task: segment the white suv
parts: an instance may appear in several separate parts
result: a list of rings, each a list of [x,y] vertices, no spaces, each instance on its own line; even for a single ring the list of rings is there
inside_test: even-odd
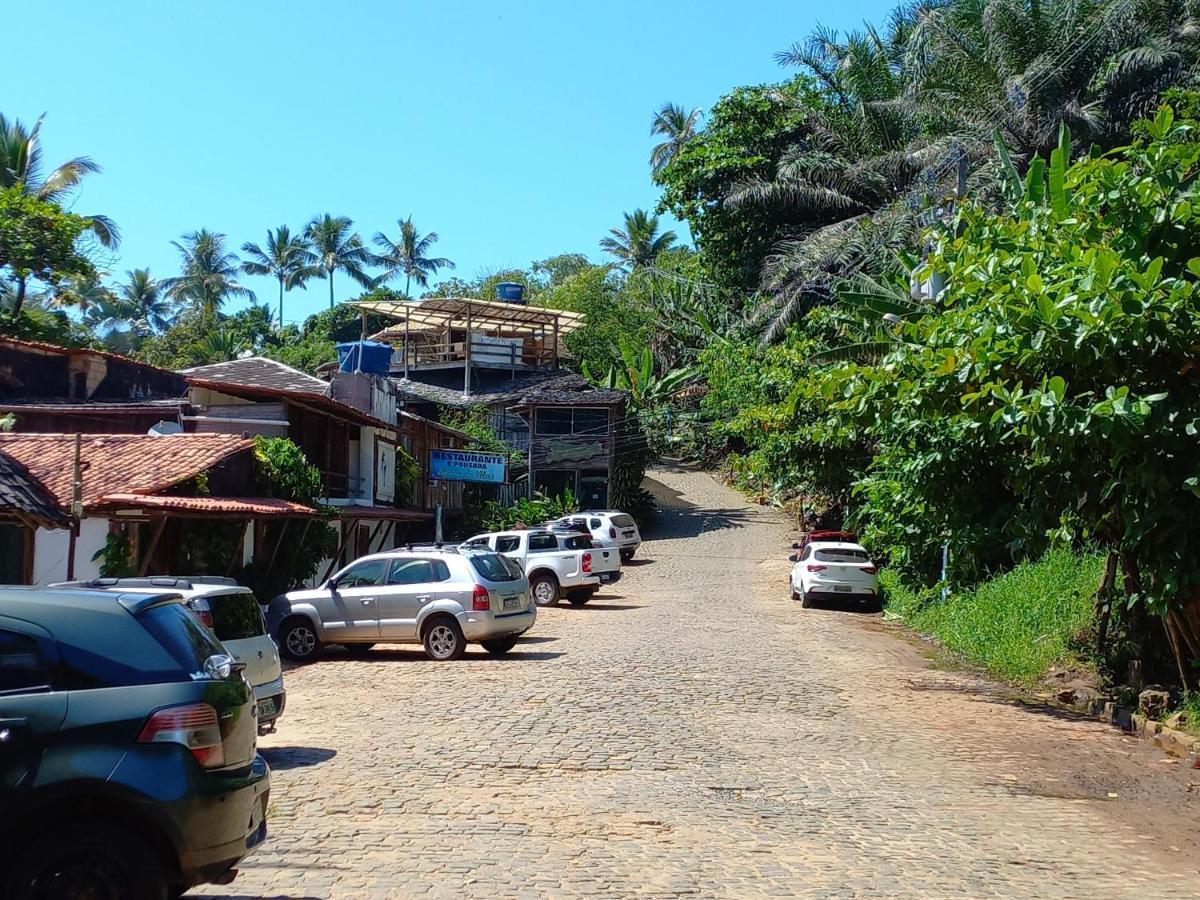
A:
[[[286,696],[278,650],[268,633],[259,601],[247,587],[238,584],[234,579],[214,576],[152,576],[148,577],[103,578],[54,586],[62,587],[99,589],[129,593],[159,594],[169,592],[180,594],[193,614],[212,631],[237,662],[245,665],[244,675],[252,687],[258,706],[259,733],[272,731],[285,706]]]
[[[790,583],[792,599],[800,599],[803,608],[809,608],[820,598],[864,601],[878,606],[877,570],[866,549],[860,544],[846,540],[815,540],[802,545],[794,545],[800,552],[792,556],[795,561],[791,574]]]
[[[591,534],[594,541],[600,546],[610,547],[614,546],[619,549],[621,560],[626,562],[632,559],[641,543],[641,537],[636,521],[628,514],[615,510],[590,510],[568,515],[557,520],[552,524],[572,527],[585,526]]]

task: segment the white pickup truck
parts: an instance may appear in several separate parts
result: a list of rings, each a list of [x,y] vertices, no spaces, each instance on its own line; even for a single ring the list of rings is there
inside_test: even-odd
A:
[[[579,535],[533,529],[498,532],[477,535],[462,543],[465,547],[487,548],[510,558],[522,565],[530,582],[531,592],[537,606],[555,605],[563,596],[573,605],[585,605],[603,583],[610,583],[620,578],[619,559],[610,562],[611,551],[585,546]],[[570,548],[571,543],[579,544],[579,548]],[[615,572],[611,567],[614,561],[616,565]]]

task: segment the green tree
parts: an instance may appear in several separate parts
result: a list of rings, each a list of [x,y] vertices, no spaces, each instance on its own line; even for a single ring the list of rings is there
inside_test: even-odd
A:
[[[661,136],[666,139],[654,147],[650,157],[650,165],[653,173],[658,173],[676,157],[687,142],[694,137],[701,112],[700,108],[694,108],[689,112],[680,105],[668,102],[655,112],[650,131],[651,136]]]
[[[242,270],[248,274],[270,276],[277,280],[279,287],[279,322],[282,327],[284,320],[284,292],[297,287],[304,289],[308,279],[319,276],[321,270],[315,263],[316,259],[310,239],[304,235],[292,235],[288,226],[282,225],[273,230],[268,230],[265,248],[249,241],[242,245],[242,252],[248,257],[242,264]]]
[[[376,258],[377,263],[385,268],[379,277],[378,282],[386,282],[400,275],[405,276],[405,296],[411,296],[411,284],[415,280],[419,287],[426,288],[430,276],[444,268],[453,269],[456,265],[447,258],[429,256],[432,246],[440,239],[436,231],[423,235],[416,229],[411,216],[404,220],[396,220],[400,230],[398,240],[394,241],[381,231],[374,235],[373,241],[382,251]]]
[[[89,174],[100,172],[100,168],[90,157],[76,157],[45,173],[40,144],[40,132],[43,118],[39,117],[31,130],[17,120],[10,120],[0,113],[0,188],[17,188],[41,200],[59,203]],[[119,244],[120,236],[118,228],[110,219],[101,215],[81,216],[88,228],[102,245],[111,249]]]
[[[143,335],[165,331],[170,325],[174,317],[175,310],[158,281],[153,277],[148,268],[130,270],[126,272],[126,280],[118,286],[117,291],[120,298],[129,306],[136,330]]]
[[[13,283],[12,299],[10,306],[13,319],[19,318],[25,300],[28,281],[32,278],[53,286],[70,276],[91,277],[95,270],[91,263],[78,249],[78,239],[89,226],[86,218],[65,212],[54,202],[31,195],[18,186],[0,188],[0,270],[8,270]]]
[[[599,241],[601,249],[617,258],[622,266],[631,269],[653,263],[658,254],[672,247],[677,238],[673,231],[659,232],[659,218],[636,208],[632,213],[625,213],[623,227],[610,229],[610,236]]]
[[[353,221],[348,217],[326,214],[312,218],[306,228],[304,235],[310,241],[315,257],[315,263],[323,273],[329,285],[330,308],[334,308],[334,272],[343,271],[363,287],[369,290],[377,283],[366,271],[366,267],[374,263],[374,257],[364,244],[359,234],[353,231]]]
[[[209,317],[215,317],[229,297],[243,297],[254,301],[255,293],[239,283],[237,277],[240,267],[238,257],[226,249],[226,235],[200,229],[184,235],[180,241],[171,241],[181,257],[181,275],[165,279],[160,283],[169,296],[177,302],[197,310]]]

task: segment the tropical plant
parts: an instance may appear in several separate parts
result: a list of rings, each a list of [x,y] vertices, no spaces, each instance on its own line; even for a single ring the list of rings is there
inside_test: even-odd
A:
[[[31,130],[17,120],[10,120],[0,113],[0,188],[17,187],[40,200],[58,203],[89,174],[99,172],[101,167],[88,157],[76,157],[56,167],[48,173],[44,173],[40,142],[40,133],[43,117],[39,117]],[[81,217],[100,243],[107,248],[115,248],[120,242],[119,230],[111,220],[101,215],[86,215]]]
[[[171,241],[181,257],[181,275],[165,279],[161,282],[162,288],[176,301],[199,311],[208,317],[215,317],[229,297],[243,297],[254,301],[255,293],[239,283],[237,277],[240,267],[238,257],[226,249],[226,235],[200,229],[184,235],[180,241]]]
[[[419,287],[427,287],[429,278],[443,268],[454,269],[456,264],[446,258],[427,256],[433,244],[439,240],[439,236],[435,231],[421,236],[410,218],[396,221],[400,229],[398,241],[393,241],[381,231],[374,235],[373,241],[382,251],[374,260],[385,269],[377,281],[385,282],[400,275],[405,276],[405,295],[411,297],[411,284],[415,280]]]
[[[80,236],[89,226],[84,218],[65,212],[53,202],[28,194],[19,185],[0,188],[0,270],[7,269],[11,274],[11,301],[7,304],[14,320],[19,317],[25,300],[29,279],[35,279],[52,286],[69,277],[92,277],[95,272],[93,265],[79,250],[77,244]]]
[[[683,147],[695,134],[701,111],[698,107],[689,112],[680,105],[668,102],[655,112],[649,134],[665,137],[664,141],[656,145],[651,151],[650,164],[653,173],[658,173],[670,163],[679,153]]]
[[[135,329],[143,335],[165,331],[174,319],[174,308],[172,303],[168,300],[160,283],[153,277],[148,269],[143,268],[126,271],[126,281],[118,285],[117,294],[128,305]]]
[[[46,303],[49,308],[60,309],[73,309],[87,316],[96,307],[106,305],[113,308],[117,308],[118,302],[112,291],[102,282],[99,272],[85,275],[71,276],[63,280],[55,291],[51,292]],[[123,306],[122,311],[128,311]]]
[[[560,495],[552,497],[537,491],[532,498],[526,497],[519,498],[512,504],[507,506],[495,501],[488,501],[484,506],[481,522],[482,529],[486,531],[495,531],[511,529],[518,526],[529,527],[559,518],[579,510],[579,502],[568,488]]]
[[[599,241],[601,249],[617,258],[622,266],[631,269],[653,263],[658,254],[670,248],[677,241],[674,231],[659,232],[659,219],[638,208],[631,213],[624,214],[624,227],[610,229],[610,236]]]
[[[693,367],[681,368],[665,372],[657,372],[653,353],[649,347],[642,348],[640,352],[626,341],[622,341],[619,346],[621,365],[613,366],[602,379],[585,367],[584,374],[592,381],[608,388],[624,390],[629,393],[632,404],[637,410],[661,406],[689,385],[698,375]]]
[[[329,285],[329,296],[330,308],[334,308],[334,272],[343,271],[368,291],[376,285],[376,281],[365,271],[365,267],[374,263],[374,257],[353,228],[353,222],[349,217],[326,214],[312,218],[303,235],[310,241],[315,258],[314,263],[323,273]]]
[[[248,257],[242,264],[243,271],[252,275],[271,276],[277,280],[279,287],[279,321],[281,328],[284,321],[284,292],[297,287],[304,289],[308,279],[319,276],[322,270],[316,265],[311,240],[304,234],[292,235],[288,226],[282,225],[273,230],[268,230],[265,248],[253,242],[247,242],[242,245],[242,252]]]
[[[204,355],[204,362],[220,362],[233,360],[248,348],[242,339],[229,328],[216,328],[206,332],[200,342],[200,347]]]

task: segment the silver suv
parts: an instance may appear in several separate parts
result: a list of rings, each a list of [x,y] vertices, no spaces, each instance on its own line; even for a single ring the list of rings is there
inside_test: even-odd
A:
[[[469,642],[479,642],[491,655],[505,655],[535,622],[537,610],[530,600],[529,582],[520,566],[495,552],[448,547],[412,546],[367,556],[354,561],[318,588],[292,591],[274,599],[268,607],[268,625],[285,656],[296,661],[312,661],[327,643],[341,644],[352,652],[363,653],[379,642],[423,644],[428,657],[439,661],[461,659]]]

